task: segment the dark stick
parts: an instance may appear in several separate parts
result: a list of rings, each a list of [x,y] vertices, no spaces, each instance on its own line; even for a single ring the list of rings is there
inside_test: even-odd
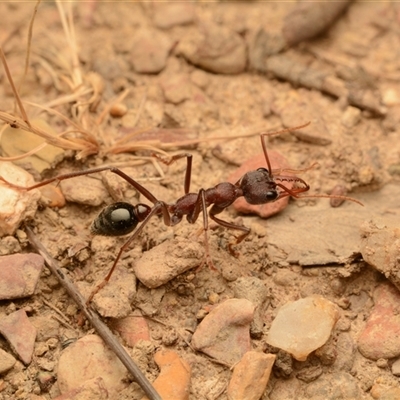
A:
[[[138,383],[150,400],[163,400],[153,387],[117,340],[110,330],[102,321],[98,315],[86,305],[86,301],[69,278],[61,270],[58,265],[57,261],[53,259],[29,227],[26,227],[26,232],[31,244],[44,259],[47,266],[56,277],[90,322],[104,342],[110,347],[132,375],[135,381]]]

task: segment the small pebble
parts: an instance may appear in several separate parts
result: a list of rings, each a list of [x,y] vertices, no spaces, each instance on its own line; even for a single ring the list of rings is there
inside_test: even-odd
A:
[[[389,89],[384,89],[382,92],[382,103],[388,107],[392,107],[400,104],[400,94],[397,89],[391,88],[387,88]]]
[[[398,312],[398,305],[400,301],[400,293],[396,288],[389,284],[380,284],[374,293],[374,306],[368,318],[364,329],[358,339],[358,349],[363,356],[371,360],[388,359],[400,356],[400,316]]]
[[[238,212],[246,214],[255,214],[263,218],[267,218],[282,211],[288,204],[290,195],[277,201],[272,202],[260,205],[251,205],[242,197],[238,198],[233,204],[233,208]],[[264,154],[262,154],[253,157],[244,163],[235,171],[229,176],[228,181],[234,184],[246,173],[250,171],[256,170],[259,168],[266,168],[267,166]],[[285,158],[279,153],[275,151],[268,151],[269,159],[271,163],[272,169],[279,169],[288,168],[289,166]],[[290,189],[293,185],[291,183],[283,182],[285,186]]]
[[[196,69],[191,73],[190,78],[192,83],[198,87],[202,89],[206,89],[209,85],[210,83],[210,79],[207,73],[201,70],[197,69]]]
[[[343,332],[338,336],[336,344],[336,351],[337,355],[335,363],[335,367],[339,370],[350,372],[353,367],[357,350],[357,347],[351,334],[347,332]]]
[[[191,87],[191,83],[188,75],[181,73],[172,73],[164,76],[161,81],[161,87],[163,90],[164,96],[166,101],[174,104],[178,104],[190,98],[192,93]]]
[[[210,295],[208,297],[209,302],[212,304],[217,304],[219,300],[220,296],[216,293],[212,292],[214,293],[210,293]]]
[[[350,129],[354,127],[360,122],[361,118],[361,110],[358,108],[352,106],[348,106],[344,112],[341,119],[341,122],[345,127]]]
[[[36,329],[29,320],[24,310],[18,310],[0,319],[0,332],[5,338],[13,350],[25,365],[29,365],[31,362],[37,333]]]
[[[47,185],[40,188],[39,189],[41,193],[41,203],[42,203],[46,206],[56,208],[54,207],[60,208],[65,206],[66,202],[65,198],[60,188],[56,186],[52,185]]]
[[[127,113],[128,109],[126,105],[121,103],[116,103],[111,106],[109,112],[111,117],[116,118],[120,118],[124,116]]]
[[[259,400],[262,396],[266,388],[276,356],[272,354],[266,354],[255,351],[248,351],[236,365],[235,365],[232,376],[227,389],[227,393],[229,400]]]
[[[156,288],[166,283],[189,269],[199,266],[204,258],[205,251],[203,244],[192,240],[180,239],[175,239],[166,241],[144,253],[140,259],[136,261],[133,268],[136,276],[147,288]]]
[[[398,360],[394,361],[391,367],[392,374],[396,376],[400,376],[400,359],[396,359]]]
[[[40,388],[42,392],[48,392],[49,390],[56,380],[56,377],[52,373],[45,371],[40,371],[37,375],[37,380],[39,384]]]
[[[378,380],[372,387],[370,391],[371,396],[375,400],[396,400],[400,399],[400,388],[395,386],[391,387],[383,382],[379,382]]]
[[[37,209],[40,192],[36,190],[27,191],[13,188],[0,180],[0,237],[7,235],[13,235],[23,221],[27,219],[33,219]],[[11,183],[24,187],[32,186],[35,183],[33,177],[26,171],[10,162],[0,162],[0,177]]]
[[[13,236],[4,236],[4,237],[0,239],[0,254],[1,256],[5,255],[9,255],[17,253],[20,253],[22,250],[19,240],[18,240]],[[17,230],[17,232],[19,231],[21,230]]]
[[[338,311],[335,305],[321,296],[317,295],[313,295],[293,302],[289,302],[280,308],[276,317],[272,323],[267,339],[267,343],[273,346],[281,349],[289,353],[296,359],[300,361],[305,361],[308,355],[326,343],[330,336],[333,328],[339,317]]]
[[[327,343],[315,351],[315,354],[319,359],[323,365],[332,365],[335,363],[337,355],[336,347],[332,340],[327,342]]]
[[[331,400],[338,399],[359,400],[363,399],[362,392],[358,385],[358,379],[348,373],[341,371],[328,374],[324,374],[314,381],[308,384],[302,397],[306,399],[318,399]]]
[[[234,296],[237,298],[244,298],[252,302],[255,306],[254,318],[251,324],[250,332],[252,337],[260,338],[262,336],[264,323],[263,319],[265,310],[268,305],[268,301],[269,292],[264,282],[256,277],[241,277],[234,282],[233,286]]]
[[[163,400],[189,400],[190,389],[191,369],[188,363],[180,357],[176,352],[168,350],[161,350],[154,355],[154,360],[160,368],[160,374],[153,383],[153,386],[160,395]],[[142,400],[148,400],[148,397],[143,397]]]
[[[11,355],[2,349],[0,349],[0,374],[2,374],[6,372],[12,368],[16,362],[16,359]]]
[[[375,269],[381,273],[387,278],[400,290],[400,277],[398,271],[398,264],[400,257],[400,230],[397,228],[390,228],[373,221],[365,222],[361,227],[361,231],[362,241],[360,250],[364,260]]]
[[[114,353],[105,344],[99,336],[95,335],[87,335],[78,340],[63,350],[59,359],[57,381],[61,393],[67,393],[82,386],[86,386],[87,381],[101,377],[103,381],[104,387],[111,395],[115,395],[127,386],[126,376],[127,372],[124,366]]]
[[[99,206],[105,202],[109,196],[109,195],[100,179],[97,179],[90,176],[79,176],[74,178],[61,181],[60,184],[61,189],[67,201],[90,206]]]
[[[0,300],[7,300],[32,296],[34,292],[44,265],[44,260],[42,256],[34,253],[27,253],[25,254],[16,254],[0,257],[0,269],[1,273],[0,286]]]
[[[249,301],[245,299],[229,299],[215,307],[202,321],[197,328],[192,338],[192,344],[195,349],[201,351],[218,360],[229,364],[233,364],[241,359],[244,354],[251,349],[249,329],[254,315],[254,305]]]
[[[186,25],[194,22],[196,16],[194,4],[187,2],[174,2],[168,3],[160,2],[152,3],[153,7],[152,14],[153,22],[156,27],[163,29],[168,29],[174,26],[179,25]]]
[[[337,196],[346,196],[347,192],[346,188],[342,185],[338,184],[337,183],[330,193],[330,195]],[[330,205],[335,208],[340,206],[345,200],[340,198],[330,198]]]
[[[171,346],[175,344],[178,341],[179,337],[175,329],[171,328],[165,330],[162,337],[162,344],[165,346]]]
[[[379,368],[387,368],[388,366],[388,360],[386,359],[381,358],[377,360],[376,363]]]
[[[315,365],[317,366],[311,366],[303,368],[296,374],[296,377],[300,380],[304,382],[309,383],[316,380],[318,377],[322,375],[323,371],[321,366],[319,365]]]
[[[237,74],[245,71],[247,60],[245,43],[242,37],[235,32],[224,26],[211,23],[202,23],[202,29],[192,33],[194,34],[182,37],[178,45],[178,52],[182,54],[189,62],[206,70],[217,73],[226,74]]]
[[[165,68],[168,56],[173,44],[169,37],[160,31],[151,29],[142,28],[133,38],[132,43],[132,48],[130,56],[131,63],[135,71],[139,73],[158,73]]]
[[[134,347],[139,340],[150,340],[149,326],[146,319],[141,315],[140,311],[136,310],[134,312],[126,317],[119,319],[111,320],[111,324],[112,328],[116,330],[129,347]]]

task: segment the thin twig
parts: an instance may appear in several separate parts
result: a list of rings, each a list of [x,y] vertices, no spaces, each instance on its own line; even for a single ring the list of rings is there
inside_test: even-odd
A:
[[[62,319],[62,323],[70,329],[75,330],[68,322],[66,317],[62,312],[61,310],[60,310],[55,306],[43,298],[42,301],[43,303],[57,313],[60,317],[58,317],[58,320]]]
[[[72,298],[106,344],[110,347],[132,375],[150,400],[163,400],[130,357],[126,351],[118,341],[107,326],[105,325],[97,314],[87,306],[84,298],[69,278],[59,267],[57,261],[52,258],[43,245],[38,239],[30,228],[26,226],[26,233],[31,244],[44,259],[47,266],[56,277],[67,292]]]
[[[63,319],[62,318],[57,316],[58,315],[51,315],[52,318],[58,322],[63,326],[68,329],[72,330],[72,331],[76,332],[76,329],[68,323]]]

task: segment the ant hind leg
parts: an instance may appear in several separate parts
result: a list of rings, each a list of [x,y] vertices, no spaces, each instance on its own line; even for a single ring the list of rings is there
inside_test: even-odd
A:
[[[237,258],[240,254],[232,247],[237,245],[240,243],[248,236],[250,232],[250,228],[240,225],[238,225],[224,221],[216,217],[215,214],[217,214],[221,211],[218,207],[214,206],[211,209],[209,214],[211,219],[217,223],[218,224],[226,228],[238,230],[243,232],[240,236],[236,237],[236,239],[234,243],[230,242],[229,244],[228,242],[228,249],[231,255],[232,255]]]

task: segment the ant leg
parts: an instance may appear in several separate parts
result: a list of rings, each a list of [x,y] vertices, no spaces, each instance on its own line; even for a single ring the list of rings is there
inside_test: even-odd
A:
[[[194,207],[193,211],[187,215],[187,219],[189,223],[194,224],[197,220],[199,216],[201,211],[203,212],[203,223],[204,239],[205,253],[206,251],[205,259],[209,268],[213,270],[217,270],[217,268],[215,267],[210,254],[208,235],[209,226],[208,225],[208,216],[206,200],[205,193],[205,189],[200,189]],[[204,261],[203,261],[200,267],[203,265]]]
[[[261,142],[263,150],[267,164],[270,175],[272,178],[272,170],[270,161],[268,155],[265,137],[272,136],[274,136],[288,132],[290,132],[301,129],[309,125],[312,122],[308,122],[308,123],[298,126],[290,128],[288,128],[275,132],[268,133],[264,133],[260,134]]]
[[[185,153],[174,155],[171,158],[167,159],[158,154],[154,153],[156,154],[151,155],[168,166],[172,164],[174,162],[184,157],[186,157],[187,161],[187,163],[184,181],[184,188],[185,194],[188,194],[190,189],[191,176],[192,166],[192,160],[193,156],[189,153]]]
[[[80,176],[88,175],[105,171],[109,171],[116,174],[125,180],[130,184],[144,196],[150,201],[154,204],[158,201],[153,194],[152,194],[145,188],[118,168],[112,167],[97,167],[99,168],[88,169],[88,170],[72,172],[60,175],[43,181],[28,187],[24,187],[10,183],[0,176],[0,180],[4,182],[11,187],[18,189],[23,190],[29,191],[46,185],[53,182],[58,182]]]
[[[237,237],[235,243],[229,243],[228,245],[228,249],[231,254],[236,257],[238,257],[238,253],[233,249],[233,246],[238,244],[242,242],[248,235],[250,232],[250,228],[243,226],[230,223],[220,219],[214,215],[218,214],[224,210],[224,208],[221,208],[215,205],[210,209],[210,210],[209,214],[211,219],[220,225],[226,228],[238,230],[243,232],[244,233]]]
[[[111,268],[102,282],[98,285],[94,289],[89,296],[86,302],[87,306],[91,302],[93,298],[109,281],[121,257],[123,252],[127,251],[132,243],[140,234],[153,216],[162,212],[164,219],[165,225],[169,226],[171,225],[171,221],[167,206],[163,201],[157,201],[156,203],[144,220],[140,226],[131,236],[124,244],[120,249],[115,259]]]

